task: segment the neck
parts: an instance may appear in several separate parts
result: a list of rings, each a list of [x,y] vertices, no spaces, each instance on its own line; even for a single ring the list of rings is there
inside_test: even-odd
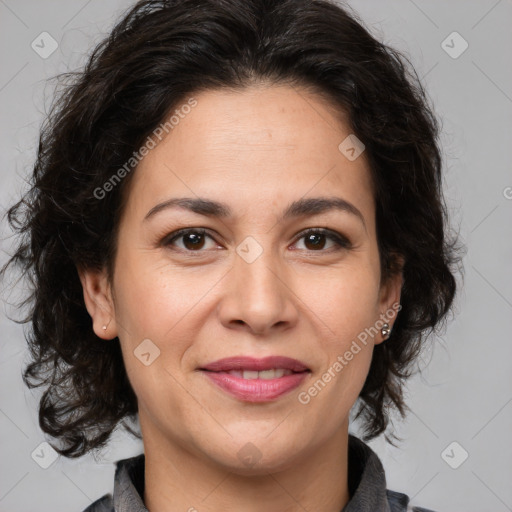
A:
[[[144,440],[145,462],[145,486],[143,499],[147,509],[152,512],[220,512],[232,507],[249,512],[302,512],[307,509],[325,512],[339,512],[349,502],[348,477],[348,424],[336,435],[323,444],[314,446],[289,465],[277,471],[271,471],[261,467],[249,474],[240,474],[240,468],[223,466],[203,453],[192,453],[183,448],[184,442],[173,442],[151,429],[151,435],[140,421]]]

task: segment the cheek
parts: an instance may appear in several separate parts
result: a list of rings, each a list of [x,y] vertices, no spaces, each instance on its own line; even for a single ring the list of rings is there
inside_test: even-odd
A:
[[[215,282],[214,276],[210,275],[196,276],[186,270],[174,267],[163,258],[145,258],[143,254],[134,256],[120,263],[116,272],[116,315],[125,329],[127,337],[132,339],[132,343],[136,343],[138,339],[147,337],[154,338],[156,343],[162,346],[166,344],[173,331],[180,329],[182,324],[186,322],[189,312],[195,308]]]
[[[322,381],[314,385],[319,395],[324,395],[318,402],[324,402],[326,408],[334,401],[345,405],[339,409],[340,413],[355,401],[365,381],[371,361],[375,336],[377,332],[374,327],[380,313],[378,309],[379,286],[378,281],[380,276],[371,265],[349,265],[321,278],[318,274],[314,280],[315,286],[310,288],[307,294],[305,286],[300,293],[307,298],[306,303],[312,313],[307,316],[315,321],[318,329],[317,337],[318,349],[325,354],[322,366],[317,377]],[[314,396],[316,390],[310,390]],[[323,392],[324,384],[327,391]]]
[[[180,394],[180,387],[183,357],[200,335],[200,331],[204,324],[204,306],[220,277],[214,273],[201,274],[174,268],[167,262],[157,264],[142,257],[120,261],[116,271],[116,318],[119,322],[119,338],[121,343],[125,367],[131,384],[139,400],[150,410],[159,407],[158,397]],[[172,409],[172,403],[180,401],[177,395],[176,400],[167,406]]]
[[[357,399],[367,377],[371,363],[374,343],[370,332],[378,317],[376,309],[376,287],[369,282],[364,286],[359,280],[357,285],[347,280],[337,286],[333,286],[323,294],[318,294],[315,312],[330,329],[322,331],[327,334],[318,338],[318,350],[323,352],[325,356],[322,366],[311,379],[310,384],[298,398],[300,403],[316,411],[315,416],[318,420],[317,430],[327,437],[333,433],[346,418]]]
[[[328,271],[306,273],[298,276],[295,282],[297,294],[303,301],[313,315],[309,315],[326,334],[325,341],[341,349],[347,341],[357,336],[360,332],[374,324],[379,315],[378,307],[379,293],[379,274],[371,263],[353,261],[353,265],[348,263]]]
[[[332,331],[330,336],[324,340],[323,348],[328,355],[328,368],[331,374],[336,374],[335,381],[344,381],[343,386],[344,392],[350,393],[362,386],[368,370],[372,355],[375,331],[373,327],[378,318],[376,288],[369,283],[365,285],[360,281],[352,287],[347,283],[341,284],[324,297],[324,308],[321,313]]]

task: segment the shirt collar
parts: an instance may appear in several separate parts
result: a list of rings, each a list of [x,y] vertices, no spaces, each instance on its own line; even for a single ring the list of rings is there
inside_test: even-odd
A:
[[[137,456],[117,462],[114,483],[113,502],[115,512],[148,512],[144,504],[143,499],[144,492],[145,458],[144,453]]]
[[[355,436],[349,435],[348,466],[348,482],[350,499],[341,512],[391,512],[386,489],[386,481],[383,467],[378,457],[369,446]],[[115,512],[148,512],[143,502],[145,457],[143,453],[135,457],[118,461],[116,467],[113,498]]]
[[[373,452],[369,446],[355,436],[349,435],[348,466],[348,482],[350,499],[341,512],[390,512],[390,508],[387,495],[385,473],[382,465],[377,455]]]

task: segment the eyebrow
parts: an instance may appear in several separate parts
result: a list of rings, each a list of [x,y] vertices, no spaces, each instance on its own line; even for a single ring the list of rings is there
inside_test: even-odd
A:
[[[366,229],[366,222],[360,210],[351,203],[344,199],[336,197],[319,197],[315,198],[302,198],[291,203],[285,210],[278,220],[280,222],[293,218],[310,215],[316,215],[335,210],[345,212],[358,217]],[[232,216],[231,208],[226,204],[202,198],[184,198],[172,198],[156,205],[149,210],[144,219],[146,221],[161,211],[171,208],[181,208],[207,217],[228,218]]]

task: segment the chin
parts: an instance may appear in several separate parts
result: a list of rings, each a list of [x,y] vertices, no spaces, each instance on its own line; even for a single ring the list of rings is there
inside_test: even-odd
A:
[[[247,441],[234,442],[233,451],[210,454],[212,460],[219,465],[224,466],[226,470],[238,475],[249,476],[266,475],[269,473],[279,472],[290,468],[294,466],[298,455],[296,449],[297,443],[283,443],[287,446],[277,446],[276,443],[270,443],[263,438],[251,441],[246,437]]]

